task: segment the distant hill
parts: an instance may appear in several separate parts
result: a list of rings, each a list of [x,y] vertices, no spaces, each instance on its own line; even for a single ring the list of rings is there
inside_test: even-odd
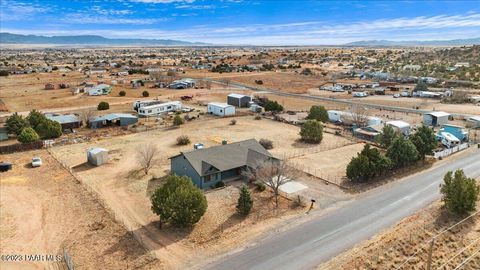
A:
[[[181,45],[181,46],[210,45],[206,43],[181,41],[180,40],[160,39],[111,39],[96,35],[61,36],[54,36],[22,35],[3,32],[0,35],[0,44],[53,44],[58,45],[62,44],[81,45],[164,45],[168,46]]]
[[[469,39],[464,39],[442,40],[420,41],[400,41],[378,40],[374,40],[360,41],[343,44],[346,46],[447,46],[470,45],[480,45],[480,38],[473,38]]]

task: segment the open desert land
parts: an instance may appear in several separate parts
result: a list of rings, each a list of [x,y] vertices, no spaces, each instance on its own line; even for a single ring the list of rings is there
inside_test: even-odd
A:
[[[361,147],[350,149],[353,142],[345,138],[326,133],[322,142],[318,147],[298,142],[299,127],[266,119],[254,120],[252,116],[209,120],[194,120],[179,128],[160,129],[82,143],[51,148],[52,153],[66,166],[71,168],[83,183],[95,190],[106,204],[115,214],[116,219],[122,221],[128,230],[133,232],[147,248],[155,252],[160,261],[170,267],[181,268],[187,266],[193,266],[205,261],[205,257],[215,257],[233,248],[241,247],[257,237],[286,228],[286,225],[298,220],[307,209],[300,207],[294,207],[295,201],[284,200],[281,210],[275,210],[272,201],[265,199],[271,196],[268,191],[259,193],[252,190],[255,200],[261,202],[254,206],[254,212],[245,221],[234,215],[238,191],[237,185],[233,184],[221,190],[207,191],[206,195],[209,206],[205,215],[192,229],[187,231],[168,229],[158,229],[158,217],[151,212],[149,198],[152,190],[162,182],[164,177],[169,171],[169,157],[177,154],[181,151],[191,151],[192,146],[176,146],[176,138],[181,135],[188,135],[192,142],[203,142],[207,147],[221,144],[222,138],[232,142],[253,138],[270,138],[275,146],[271,151],[276,156],[307,153],[320,153],[328,149],[339,157],[339,162],[345,164]],[[352,197],[333,185],[327,185],[319,179],[305,177],[305,181],[297,180],[309,187],[306,193],[317,201],[315,209],[319,211],[350,199]],[[153,143],[161,149],[161,157],[158,165],[147,176],[140,170],[136,160],[137,149],[148,142]],[[111,154],[109,163],[101,167],[94,167],[86,163],[86,150],[94,146],[107,148]],[[329,168],[330,163],[315,165],[320,170]],[[237,119],[236,125],[229,125],[231,119]],[[337,169],[344,171],[345,167],[338,166]]]
[[[162,265],[120,224],[115,221],[99,202],[96,195],[89,192],[45,150],[39,150],[2,155],[2,160],[10,160],[15,162],[12,170],[2,173],[0,180],[0,244],[2,255],[9,254],[26,254],[61,255],[64,247],[72,257],[76,269],[98,269],[99,265],[104,269],[163,269]],[[41,262],[10,262],[2,260],[0,264],[0,269],[53,269],[53,263]],[[30,163],[33,156],[41,157],[43,161],[43,166],[36,168],[32,168]]]

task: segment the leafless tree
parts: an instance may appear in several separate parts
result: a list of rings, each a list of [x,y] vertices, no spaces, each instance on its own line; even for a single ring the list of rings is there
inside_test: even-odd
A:
[[[276,207],[278,208],[279,204],[280,186],[290,181],[294,178],[298,176],[296,169],[288,165],[286,161],[282,160],[271,159],[269,160],[261,161],[256,163],[256,168],[248,168],[243,171],[243,175],[248,179],[253,179],[261,182],[271,188],[274,194],[275,202]]]
[[[231,79],[230,78],[223,78],[222,81],[228,89],[229,85],[230,87]]]
[[[150,169],[157,163],[158,159],[158,155],[160,152],[159,148],[154,144],[152,143],[148,143],[140,146],[137,151],[137,158],[138,162],[142,168],[146,175],[147,175]]]
[[[358,127],[362,127],[367,125],[368,121],[369,112],[368,111],[365,107],[357,104],[352,104],[350,111],[352,119],[353,124],[354,124]]]
[[[94,116],[94,111],[89,109],[86,110],[84,110],[79,114],[80,119],[84,125],[88,125],[88,120]]]

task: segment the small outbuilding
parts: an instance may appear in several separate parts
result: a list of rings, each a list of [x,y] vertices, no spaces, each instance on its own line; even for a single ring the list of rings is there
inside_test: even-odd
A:
[[[391,126],[397,131],[401,133],[405,136],[406,136],[410,135],[410,131],[411,127],[409,123],[403,121],[397,120],[392,121],[386,122],[386,124]]]
[[[235,107],[226,103],[222,103],[212,102],[207,104],[207,112],[218,116],[226,116],[235,115]]]
[[[138,117],[134,115],[122,113],[111,113],[113,114],[109,114],[101,116],[94,117],[90,119],[89,120],[89,127],[93,129],[109,126],[126,126],[134,124],[138,122]]]
[[[87,151],[87,159],[90,164],[97,166],[99,166],[108,162],[108,150],[107,150],[103,148],[92,148]]]
[[[49,119],[57,122],[61,125],[63,130],[68,130],[68,129],[72,130],[81,126],[82,122],[77,115],[73,114],[61,115],[51,114],[47,114],[44,116]]]
[[[451,114],[444,112],[438,111],[433,112],[425,113],[423,116],[423,123],[427,126],[439,126],[447,124],[449,117]]]
[[[227,104],[232,105],[238,107],[248,107],[249,103],[252,99],[250,96],[240,94],[232,93],[227,96]]]
[[[467,119],[467,126],[473,128],[480,128],[480,116],[472,116]]]

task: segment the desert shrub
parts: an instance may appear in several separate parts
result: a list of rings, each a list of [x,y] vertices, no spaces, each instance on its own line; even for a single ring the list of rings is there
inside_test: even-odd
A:
[[[97,110],[108,110],[109,108],[109,103],[103,101],[99,103],[97,107]]]
[[[0,70],[0,76],[8,76],[9,74],[10,73],[6,70]]]
[[[225,186],[225,183],[222,181],[218,181],[220,182],[215,183],[214,188],[220,188]]]
[[[155,190],[151,197],[152,211],[159,216],[161,222],[165,222],[178,227],[186,227],[197,223],[207,210],[207,201],[202,191],[195,186],[190,178],[185,176],[170,175],[165,184]]]
[[[142,94],[143,97],[149,97],[149,92],[147,91],[143,91]]]
[[[254,120],[261,120],[262,119],[260,115],[256,115],[254,118]]]
[[[190,141],[189,137],[185,135],[180,135],[182,136],[177,137],[176,142],[177,140],[177,145],[186,145],[190,144],[191,141]]]
[[[261,85],[263,84],[263,81],[261,80],[255,80],[255,83]]]
[[[176,126],[178,126],[184,124],[184,119],[182,119],[180,115],[177,114],[177,116],[176,114],[173,120],[173,124]]]
[[[36,132],[33,128],[27,127],[20,132],[20,133],[17,138],[19,142],[23,143],[27,143],[36,141],[40,139],[39,135]]]
[[[256,183],[255,181],[255,186],[257,191],[262,192],[266,190],[266,186],[263,182],[257,181]]]
[[[268,100],[265,105],[265,111],[280,112],[284,109],[282,105],[281,105],[276,101],[274,101]]]
[[[273,149],[273,142],[271,140],[262,138],[262,139],[259,140],[259,142],[265,149],[270,150],[268,149]]]
[[[237,121],[238,120],[233,119],[230,121],[230,125],[236,125]]]
[[[121,96],[122,97],[126,95],[126,91],[123,90],[119,92],[119,96]]]

